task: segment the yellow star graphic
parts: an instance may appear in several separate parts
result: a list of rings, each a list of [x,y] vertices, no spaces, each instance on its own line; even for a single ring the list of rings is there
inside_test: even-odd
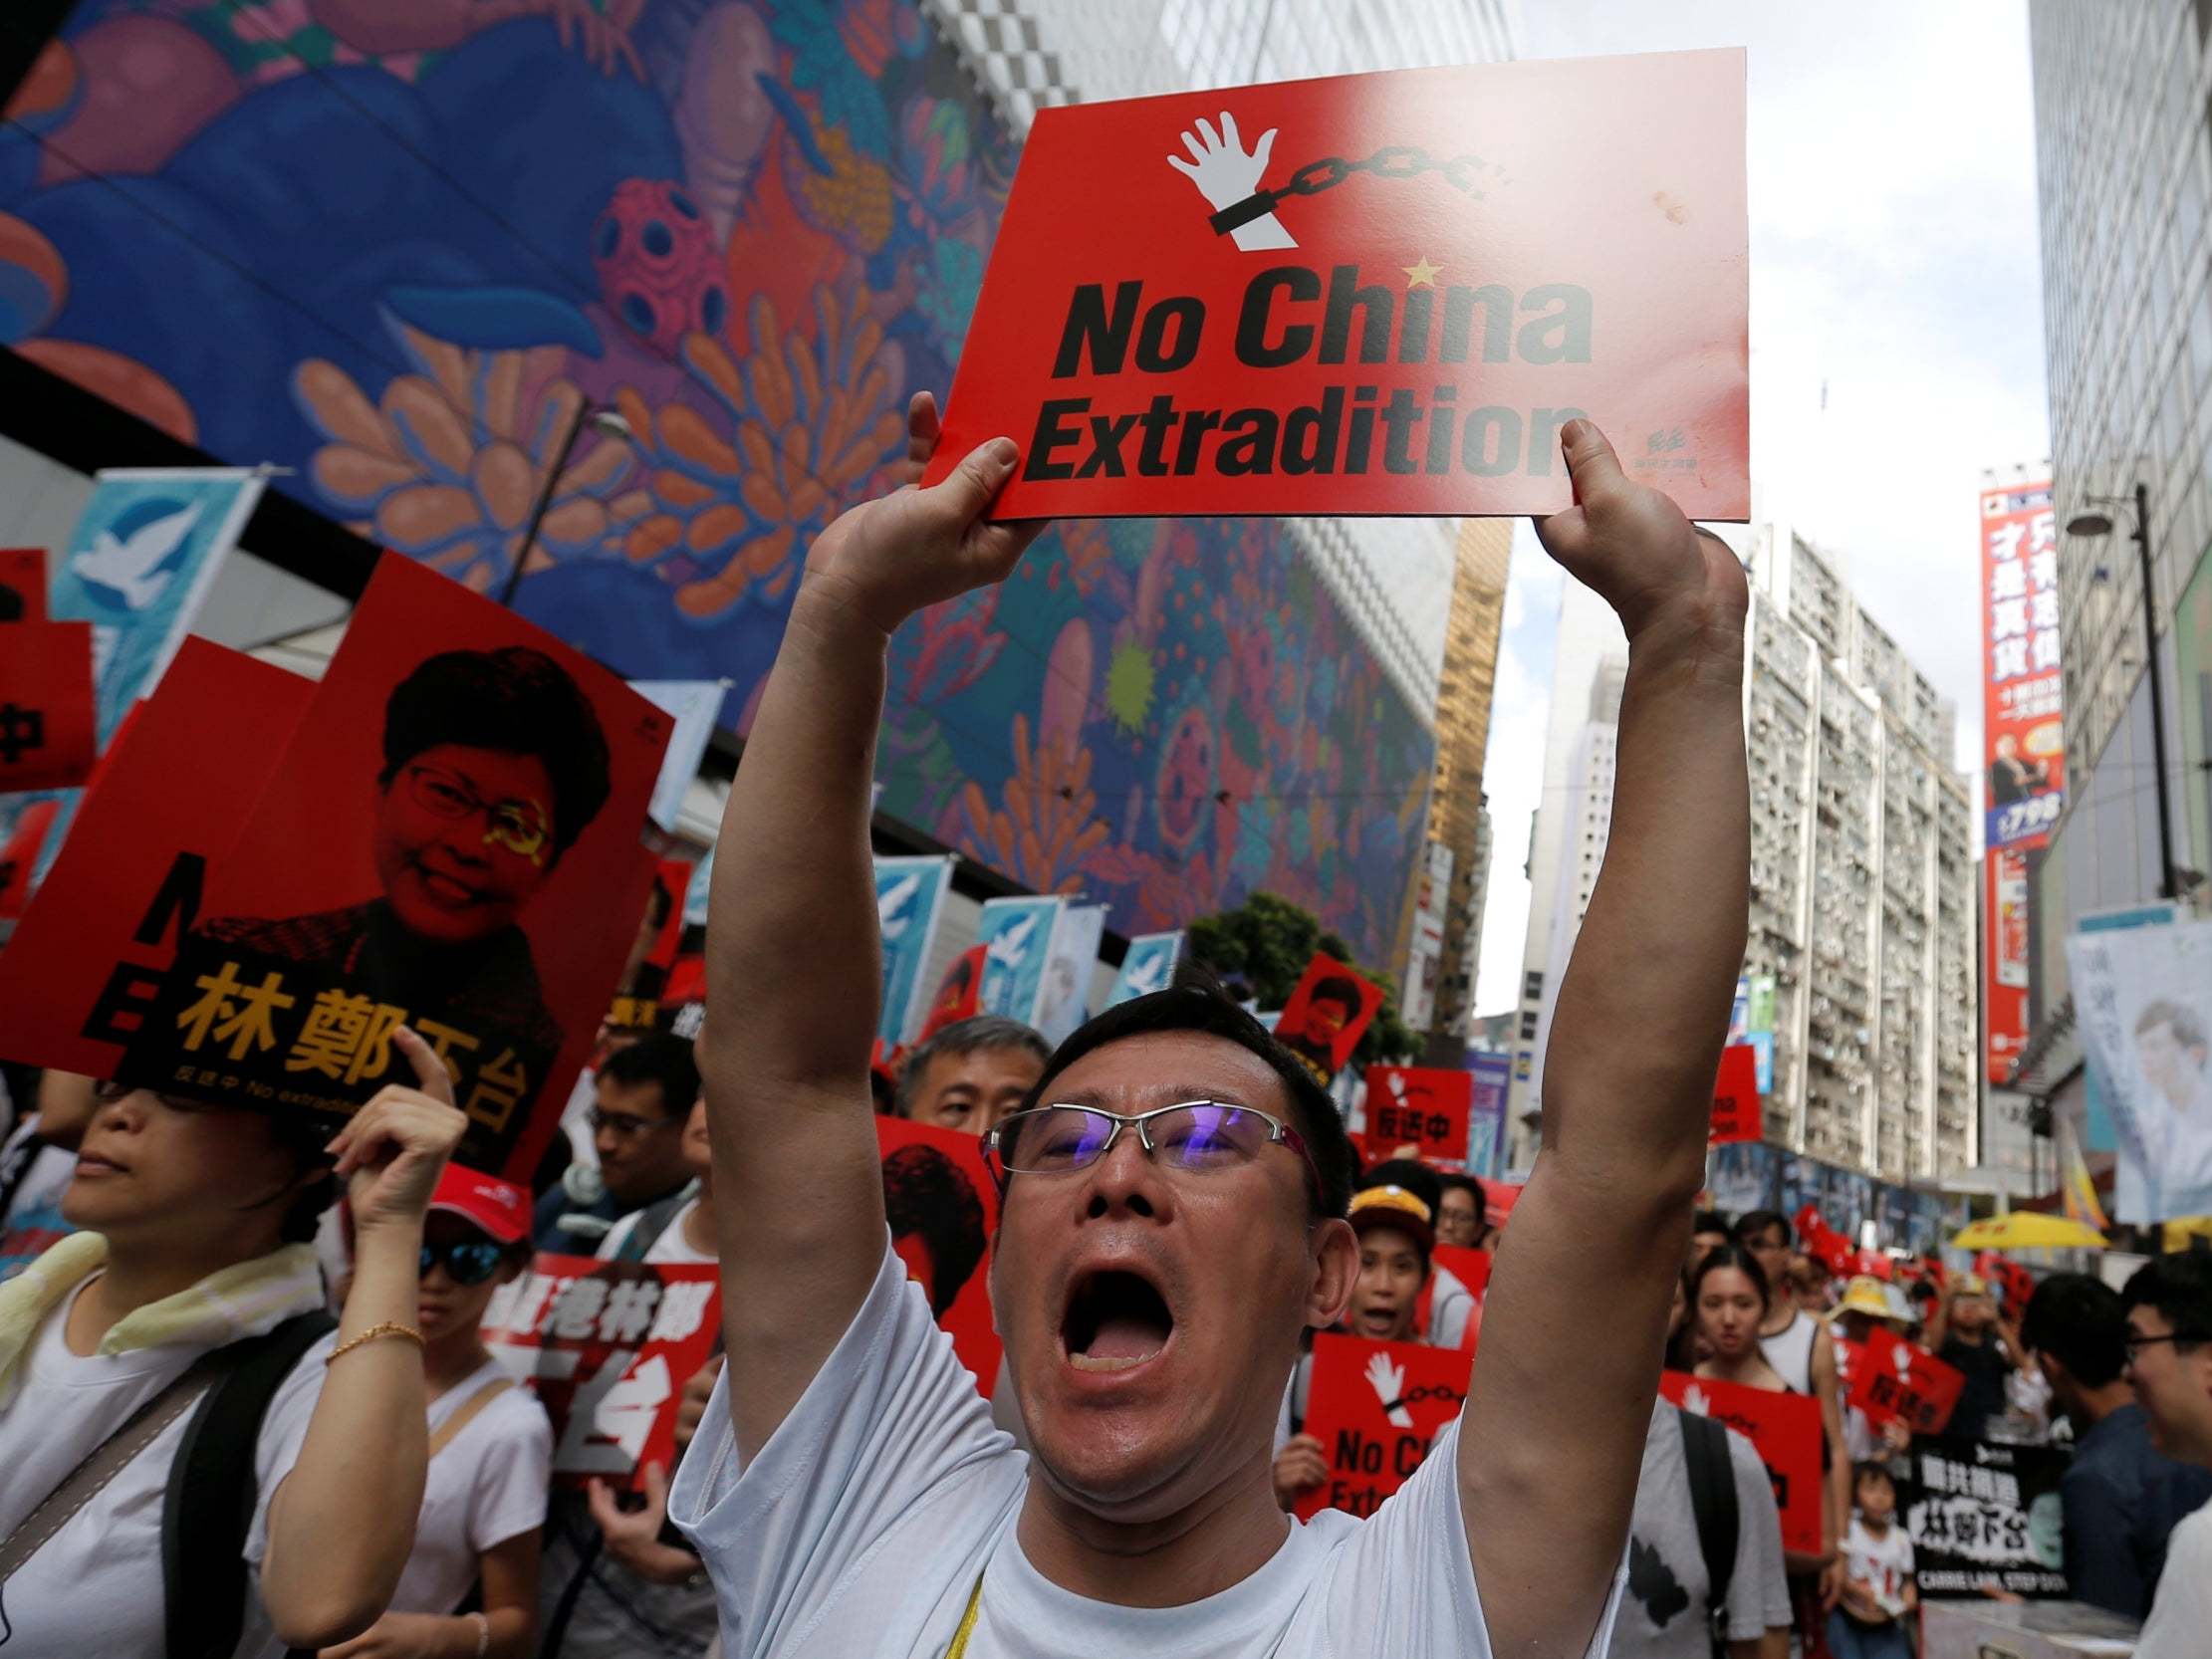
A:
[[[1441,273],[1442,267],[1427,263],[1424,253],[1417,264],[1403,268],[1408,279],[1408,288],[1425,287],[1434,288],[1434,278]]]

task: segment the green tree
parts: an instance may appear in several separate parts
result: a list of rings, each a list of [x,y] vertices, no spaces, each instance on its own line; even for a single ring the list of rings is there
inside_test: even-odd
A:
[[[1359,965],[1344,939],[1324,929],[1312,913],[1272,893],[1255,890],[1239,908],[1189,923],[1186,940],[1190,956],[1220,977],[1241,1000],[1256,1000],[1262,1010],[1281,1010],[1317,950],[1352,967],[1384,990],[1382,1006],[1354,1052],[1352,1064],[1360,1066],[1409,1061],[1418,1053],[1419,1039],[1399,1018],[1394,982],[1389,975]]]

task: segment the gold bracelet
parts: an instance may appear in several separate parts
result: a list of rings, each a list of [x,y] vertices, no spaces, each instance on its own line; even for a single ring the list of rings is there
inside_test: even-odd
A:
[[[335,1348],[326,1359],[327,1366],[354,1349],[379,1338],[388,1336],[403,1337],[415,1343],[418,1348],[425,1345],[425,1340],[420,1331],[397,1321],[383,1321],[370,1326]]]

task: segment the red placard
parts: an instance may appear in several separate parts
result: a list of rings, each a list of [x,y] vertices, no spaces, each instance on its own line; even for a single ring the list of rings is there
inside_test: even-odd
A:
[[[1822,1427],[1819,1404],[1812,1396],[1765,1390],[1670,1370],[1661,1372],[1660,1394],[1684,1409],[1713,1417],[1751,1440],[1769,1474],[1780,1513],[1784,1548],[1797,1553],[1819,1554],[1824,1546],[1825,1487],[1821,1472]]]
[[[1975,1271],[1993,1282],[2000,1291],[2004,1309],[2014,1319],[2023,1316],[2027,1303],[2034,1293],[2035,1283],[2033,1276],[2024,1268],[1998,1251],[1984,1251],[1977,1255]]]
[[[84,797],[69,836],[0,958],[0,1053],[23,1063],[112,1078],[152,1007],[180,938],[203,912],[202,894],[209,862],[228,849],[314,693],[311,681],[195,637],[188,637],[158,684],[106,753],[97,787]]]
[[[533,1386],[553,1423],[556,1442],[552,1469],[557,1483],[579,1487],[594,1477],[635,1489],[646,1464],[673,1467],[673,1429],[684,1385],[711,1355],[719,1328],[719,1269],[702,1265],[652,1265],[540,1254],[526,1273],[493,1295],[480,1333],[493,1354],[513,1375]]]
[[[1367,1135],[1371,1143],[1390,1147],[1409,1142],[1423,1159],[1448,1167],[1463,1168],[1467,1157],[1474,1077],[1465,1069],[1372,1066],[1365,1070]]]
[[[995,1387],[1003,1348],[992,1318],[987,1270],[989,1241],[996,1235],[999,1190],[983,1157],[981,1136],[879,1115],[875,1123],[884,1180],[886,1211],[893,1245],[913,1281],[922,1288],[939,1325],[952,1337],[955,1353],[974,1375],[980,1392],[989,1398]]]
[[[1840,1389],[1846,1400],[1850,1400],[1852,1379],[1864,1373],[1864,1345],[1845,1337],[1834,1334],[1833,1339],[1836,1355]]]
[[[1849,1268],[1857,1252],[1849,1239],[1828,1225],[1815,1205],[1804,1205],[1794,1219],[1797,1232],[1806,1252],[1822,1264],[1834,1278],[1843,1276]]]
[[[1330,1480],[1300,1498],[1295,1511],[1304,1520],[1329,1507],[1368,1517],[1416,1471],[1434,1439],[1461,1411],[1471,1376],[1473,1352],[1325,1332],[1315,1337],[1305,1432],[1319,1440],[1330,1463]]]
[[[1348,966],[1323,953],[1316,953],[1287,1001],[1273,1032],[1278,1041],[1308,1064],[1325,1085],[1344,1067],[1381,1006],[1382,990]]]
[[[1876,1427],[1901,1416],[1916,1434],[1939,1434],[1946,1428],[1964,1384],[1964,1374],[1923,1347],[1900,1339],[1878,1324],[1871,1330],[1855,1365],[1846,1396]]]
[[[96,751],[92,623],[42,620],[0,624],[0,793],[82,785],[91,771]]]
[[[455,1098],[471,1121],[455,1157],[474,1168],[527,1180],[589,1054],[637,930],[654,864],[638,837],[672,721],[616,676],[501,606],[413,561],[389,554],[379,563],[309,707],[229,852],[211,865],[202,915],[120,1074],[128,1080],[172,1088],[187,1068],[219,1097],[264,1109],[347,1114],[388,1081],[413,1079],[389,1033],[404,1020],[430,1042],[454,1075]]]
[[[1727,1046],[1723,1053],[1714,1091],[1708,1144],[1755,1141],[1763,1139],[1763,1108],[1757,1082],[1756,1049],[1749,1044]]]
[[[1590,414],[1610,432],[1631,476],[1667,489],[1693,518],[1744,520],[1749,513],[1744,55],[1733,50],[1401,71],[1051,109],[1034,120],[962,353],[932,479],[985,439],[1005,433],[1021,443],[1024,463],[993,509],[998,516],[1542,514],[1570,504],[1557,433],[1575,415]]]
[[[39,548],[0,550],[0,623],[44,621],[48,614],[47,552]]]
[[[644,962],[665,972],[674,965],[684,929],[683,904],[696,864],[688,859],[662,858],[655,863],[654,887],[665,899],[666,906],[662,920],[644,957]],[[648,903],[659,902],[652,894],[648,894]]]
[[[5,845],[0,845],[0,922],[16,922],[24,913],[29,900],[31,875],[62,804],[58,799],[35,803],[22,812]]]
[[[916,1041],[917,1046],[948,1026],[976,1016],[980,1009],[980,999],[988,948],[979,944],[960,954],[947,968]]]

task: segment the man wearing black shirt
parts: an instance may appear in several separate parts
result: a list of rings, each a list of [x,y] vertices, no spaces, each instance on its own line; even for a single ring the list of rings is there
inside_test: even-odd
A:
[[[1951,1434],[1978,1439],[1986,1437],[1991,1420],[2002,1418],[2008,1410],[2006,1382],[2014,1369],[2026,1367],[2020,1342],[2007,1331],[1999,1317],[1988,1282],[1976,1274],[1962,1276],[1952,1290],[1945,1315],[1930,1341],[1940,1359],[1962,1372],[1966,1380],[1950,1422]]]

